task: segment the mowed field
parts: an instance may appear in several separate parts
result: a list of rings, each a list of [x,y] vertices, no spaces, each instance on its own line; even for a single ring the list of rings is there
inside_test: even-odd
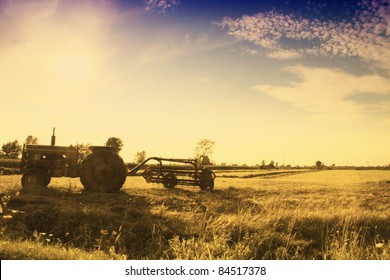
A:
[[[216,171],[215,190],[202,192],[198,187],[178,186],[173,189],[164,189],[163,185],[147,184],[141,176],[129,177],[120,192],[108,194],[86,193],[78,179],[62,178],[53,178],[48,188],[40,193],[26,193],[21,189],[20,175],[0,176],[0,193],[2,198],[0,238],[0,259],[231,259],[304,259],[390,259],[390,170],[330,170],[264,171],[258,170],[240,171]]]

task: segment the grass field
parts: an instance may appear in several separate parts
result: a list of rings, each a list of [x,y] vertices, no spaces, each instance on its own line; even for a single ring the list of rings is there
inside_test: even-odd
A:
[[[180,186],[170,190],[164,189],[161,185],[147,184],[142,177],[129,177],[120,192],[111,194],[85,193],[78,179],[54,178],[48,188],[40,193],[26,193],[21,190],[20,175],[0,176],[0,193],[2,198],[0,238],[0,259],[7,259],[273,259],[390,259],[390,171],[378,170],[339,170],[279,172],[251,170],[247,171],[219,171],[215,183],[215,189],[211,192],[192,187]]]

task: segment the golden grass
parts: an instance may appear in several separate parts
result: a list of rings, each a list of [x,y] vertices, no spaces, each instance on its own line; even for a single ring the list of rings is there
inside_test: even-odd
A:
[[[123,256],[118,255],[114,254],[109,255],[101,251],[95,251],[91,252],[76,248],[66,248],[58,245],[48,246],[40,242],[7,240],[0,240],[0,259],[5,260],[5,259],[12,260],[32,260],[30,259],[39,260],[104,260],[123,259]]]
[[[390,198],[390,171],[360,170],[328,170],[276,176],[246,176],[247,172],[236,172],[234,178],[217,176],[214,192],[202,191],[197,188],[182,186],[168,190],[159,185],[147,184],[142,177],[129,177],[121,191],[114,194],[95,194],[85,193],[78,179],[53,178],[49,188],[41,193],[26,193],[20,190],[20,176],[0,176],[0,190],[4,197],[10,193],[9,201],[5,203],[11,218],[1,220],[1,238],[9,242],[39,243],[38,252],[44,247],[60,247],[80,250],[93,254],[97,252],[104,254],[109,258],[125,256],[129,259],[390,259]],[[56,242],[42,242],[35,237],[42,234],[51,235]],[[22,256],[1,246],[0,254]],[[41,258],[38,253],[24,257],[33,259]],[[79,259],[87,258],[80,253]]]

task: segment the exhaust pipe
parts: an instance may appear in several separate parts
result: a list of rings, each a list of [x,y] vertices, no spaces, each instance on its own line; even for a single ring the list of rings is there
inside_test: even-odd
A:
[[[51,137],[51,146],[55,146],[56,139],[55,134],[55,126],[53,129],[53,135]]]

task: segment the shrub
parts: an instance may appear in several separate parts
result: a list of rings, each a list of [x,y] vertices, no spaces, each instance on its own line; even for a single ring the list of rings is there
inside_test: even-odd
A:
[[[20,159],[0,159],[0,167],[7,168],[18,168],[19,170],[20,164]]]

